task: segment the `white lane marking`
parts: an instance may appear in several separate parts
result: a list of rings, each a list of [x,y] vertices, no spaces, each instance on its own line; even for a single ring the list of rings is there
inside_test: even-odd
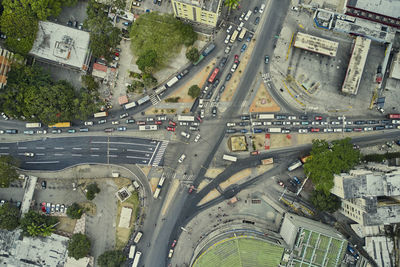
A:
[[[82,156],[82,154],[72,154],[72,156]]]
[[[58,163],[61,161],[49,161],[45,162],[26,162],[24,163],[31,164],[45,164],[54,163]]]
[[[113,144],[128,145],[136,145],[149,146],[154,147],[154,145],[146,144],[133,143],[119,142],[106,142],[98,141],[94,141],[90,143],[97,144]]]
[[[129,158],[133,158],[142,159],[144,158],[142,157],[128,156],[125,157]]]
[[[128,149],[126,150],[129,152],[136,152],[147,153],[147,151],[142,150]]]
[[[156,151],[157,151],[157,149],[159,146],[161,142],[158,142],[156,148],[155,148],[153,153],[149,161],[150,162],[151,162],[154,156]]]
[[[0,147],[0,149],[9,149],[9,147]]]
[[[98,157],[100,155],[93,154],[89,156],[95,157]]]
[[[75,148],[75,147],[71,149],[76,150],[81,150],[83,149],[79,147]]]
[[[108,157],[118,157],[118,155],[108,155]]]
[[[59,150],[63,150],[65,148],[61,147],[56,147],[53,149]]]
[[[45,149],[45,147],[36,147],[36,149]]]
[[[42,156],[46,154],[43,153],[38,153],[35,155]]]
[[[110,151],[114,151],[118,150],[118,148],[109,148]]]
[[[27,147],[18,147],[18,149],[27,149]]]
[[[9,155],[9,153],[0,153],[0,155]]]
[[[55,156],[63,156],[64,154],[57,153],[55,154],[53,155]]]
[[[94,148],[90,148],[90,150],[99,150],[101,148],[92,147]]]

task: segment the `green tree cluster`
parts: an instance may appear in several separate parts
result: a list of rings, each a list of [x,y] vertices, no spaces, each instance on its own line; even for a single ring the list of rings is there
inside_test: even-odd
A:
[[[181,49],[182,45],[191,46],[197,39],[197,35],[191,26],[178,20],[171,14],[161,14],[157,12],[150,12],[140,16],[132,26],[130,30],[131,43],[131,47],[135,55],[138,55],[137,64],[139,68],[142,72],[152,73],[166,64],[168,60],[174,56]]]
[[[198,97],[200,94],[201,90],[199,86],[197,85],[193,85],[189,88],[188,95],[190,96],[194,99]]]
[[[56,16],[60,13],[62,6],[74,5],[78,0],[3,0],[1,3],[4,9],[0,19],[0,23],[1,31],[7,36],[6,43],[7,47],[12,51],[25,56],[32,48],[38,29],[38,20],[45,20],[50,16]]]
[[[122,266],[122,263],[127,259],[121,250],[113,250],[111,251],[107,251],[103,253],[103,254],[99,256],[98,261],[99,266],[104,267],[117,267]]]
[[[11,156],[7,156],[3,155],[1,156],[0,157],[0,187],[3,188],[9,187],[11,182],[17,179],[18,178],[18,174],[15,168],[19,166],[19,162],[14,158]]]
[[[192,62],[193,63],[197,62],[199,59],[200,54],[197,48],[196,47],[193,47],[189,48],[186,52],[186,58]]]
[[[0,207],[0,229],[11,230],[13,230],[18,227],[19,223],[19,209],[9,203],[6,203]]]
[[[85,90],[81,90],[80,93],[76,93],[72,85],[65,81],[52,81],[49,75],[36,66],[25,66],[14,64],[9,74],[7,82],[6,89],[0,92],[0,101],[2,108],[5,113],[17,118],[24,116],[28,121],[39,121],[46,124],[77,119],[85,120],[99,109],[101,103],[95,104],[95,98]]]
[[[93,184],[89,184],[86,188],[87,192],[86,193],[86,198],[89,200],[93,200],[95,198],[96,194],[100,193],[100,189],[97,184],[98,183],[91,183]]]
[[[353,145],[350,138],[340,140],[332,141],[331,144],[324,140],[313,140],[311,153],[310,154],[311,156],[304,165],[304,171],[311,179],[317,191],[322,191],[328,196],[330,193],[330,189],[334,186],[333,180],[334,174],[339,174],[342,172],[347,172],[360,162],[360,153],[358,149],[353,149]]]
[[[24,235],[35,237],[40,236],[46,237],[51,235],[55,231],[55,227],[58,222],[57,217],[44,215],[32,210],[27,213],[23,217],[20,222],[20,225]]]
[[[339,198],[331,193],[327,195],[322,191],[316,190],[312,193],[311,197],[311,201],[316,208],[321,211],[324,211],[332,213],[336,211],[340,208],[341,203],[340,198]]]
[[[99,57],[104,56],[107,61],[111,61],[112,57],[112,50],[118,46],[122,38],[120,29],[113,26],[112,22],[108,19],[107,14],[103,11],[106,7],[104,4],[98,3],[94,0],[90,0],[87,9],[87,13],[88,17],[84,23],[85,27],[90,31],[90,47],[94,56]]]
[[[83,75],[82,78],[82,82],[85,88],[90,92],[97,92],[98,88],[99,88],[99,84],[94,78],[92,75]]]
[[[238,8],[240,0],[225,0],[224,3],[224,5],[228,7],[229,11],[233,9],[234,9]]]
[[[79,204],[75,203],[73,203],[69,208],[68,206],[67,212],[67,216],[73,219],[80,219],[84,211],[84,210]]]
[[[89,239],[86,235],[79,233],[73,235],[69,241],[67,249],[68,249],[68,254],[69,256],[74,258],[77,260],[87,256],[89,253],[91,247],[91,243]]]

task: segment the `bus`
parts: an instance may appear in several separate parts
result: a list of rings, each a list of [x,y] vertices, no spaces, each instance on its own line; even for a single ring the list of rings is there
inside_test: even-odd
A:
[[[124,105],[124,109],[127,110],[133,108],[137,106],[136,102],[132,102],[128,103]]]
[[[137,101],[137,104],[140,105],[144,104],[145,103],[150,100],[150,97],[147,95]]]
[[[179,80],[176,76],[172,78],[166,83],[166,85],[169,89],[171,87],[179,81]]]
[[[137,267],[139,263],[140,259],[142,253],[138,251],[137,251],[133,262],[132,267]]]
[[[156,199],[158,198],[161,191],[161,189],[157,187],[153,195],[153,198]]]
[[[26,123],[26,128],[40,128],[41,127],[41,123]]]
[[[234,43],[235,42],[237,37],[239,33],[237,30],[235,30],[232,35],[230,41],[232,43]]]
[[[47,126],[50,128],[60,128],[71,127],[71,123],[69,122],[59,122],[61,123],[57,123]]]
[[[157,130],[158,130],[158,125],[139,125],[139,130],[142,131],[154,130],[152,131]]]
[[[237,161],[237,157],[232,156],[225,154],[223,155],[223,159],[228,161],[235,162]]]
[[[94,118],[95,118],[107,117],[108,116],[108,112],[104,111],[106,112],[99,112],[94,114]]]
[[[153,198],[157,199],[158,198],[161,191],[161,189],[166,178],[164,174],[163,174],[161,178],[160,179],[159,183],[158,183],[155,191],[153,195]]]
[[[195,62],[192,64],[195,66],[199,64],[204,58],[205,57],[201,54],[199,57],[199,59]]]
[[[129,257],[128,255],[129,259],[134,259],[136,247],[135,245],[131,245],[130,248],[129,253]]]
[[[247,31],[244,27],[240,33],[239,38],[238,36],[238,41],[242,41],[244,38],[246,34]]]
[[[206,56],[210,54],[215,48],[216,47],[214,43],[211,43],[202,53],[203,56]]]
[[[134,243],[136,243],[137,244],[141,239],[143,235],[143,233],[139,231],[138,232],[135,237],[134,239]]]
[[[218,74],[220,70],[217,66],[213,71],[211,75],[208,80],[209,83],[213,83],[215,80],[215,79]]]
[[[275,118],[274,114],[260,114],[258,115],[259,119],[273,119]]]
[[[195,117],[194,116],[182,115],[178,115],[178,116],[177,120],[180,121],[184,121],[193,122],[195,121]]]
[[[292,171],[302,166],[303,165],[301,161],[300,160],[296,160],[296,161],[289,165],[288,170],[288,171]]]

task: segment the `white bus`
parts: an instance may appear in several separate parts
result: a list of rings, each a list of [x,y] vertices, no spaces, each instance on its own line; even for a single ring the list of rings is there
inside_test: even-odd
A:
[[[107,117],[108,116],[108,112],[99,112],[94,114],[94,118]]]
[[[179,81],[179,80],[176,76],[174,77],[166,83],[166,86],[169,88],[173,86],[173,85]]]
[[[243,28],[240,33],[239,38],[238,36],[238,41],[242,41],[244,38],[246,34],[247,30],[244,28]]]
[[[128,103],[124,105],[124,109],[127,110],[133,108],[137,106],[136,102],[132,102]]]
[[[157,187],[153,195],[153,198],[157,199],[158,198],[161,191],[161,189]]]
[[[158,183],[155,191],[153,195],[153,198],[157,199],[158,198],[161,191],[161,189],[164,183],[166,178],[164,174],[163,174]]]
[[[235,30],[232,35],[230,41],[232,43],[234,43],[235,42],[237,37],[239,33],[237,30]]]
[[[136,243],[137,244],[140,240],[143,234],[143,233],[139,231],[136,235],[134,239],[134,243]]]
[[[138,251],[137,251],[133,262],[132,267],[137,267],[139,263],[140,259],[142,253]]]
[[[274,114],[260,114],[258,115],[259,119],[273,119],[275,118]]]
[[[180,121],[184,121],[193,122],[195,121],[195,117],[194,116],[190,116],[186,115],[187,116],[183,115],[178,115],[178,119],[176,120]]]
[[[249,21],[248,20],[250,17],[252,13],[251,9],[250,11],[249,9],[244,19],[245,21]]]
[[[166,178],[164,174],[163,173],[162,177],[161,177],[159,182],[158,185],[159,188],[162,188],[163,184],[164,183]]]
[[[301,161],[299,160],[296,161],[289,165],[288,170],[288,171],[292,171],[302,166],[303,165]]]
[[[237,157],[232,156],[225,154],[223,156],[224,161],[225,160],[235,162],[237,161]]]
[[[129,259],[134,259],[136,248],[136,246],[135,245],[131,245],[130,248],[129,253],[129,257],[128,255]]]
[[[153,130],[151,131],[158,130],[158,125],[140,125],[139,128],[140,131],[148,131]]]
[[[26,123],[26,128],[40,128],[41,127],[41,123]]]

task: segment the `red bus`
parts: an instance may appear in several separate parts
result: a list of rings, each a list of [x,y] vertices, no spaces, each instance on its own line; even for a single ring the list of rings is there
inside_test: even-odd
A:
[[[214,69],[211,75],[208,80],[209,83],[213,83],[220,70],[218,67]]]
[[[388,118],[393,119],[400,119],[400,114],[390,114],[389,113]]]

